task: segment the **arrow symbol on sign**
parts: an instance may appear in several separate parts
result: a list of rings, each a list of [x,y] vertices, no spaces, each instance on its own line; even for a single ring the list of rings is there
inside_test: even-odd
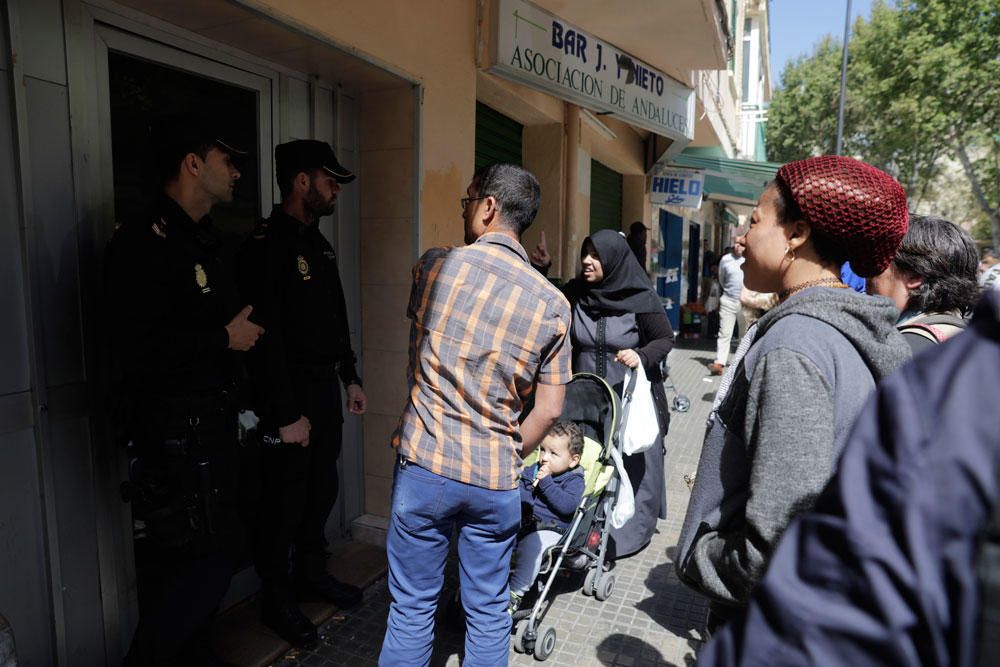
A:
[[[515,41],[517,38],[518,21],[522,21],[544,32],[547,32],[547,28],[539,25],[525,18],[519,14],[518,10],[515,9],[513,13],[515,20]]]

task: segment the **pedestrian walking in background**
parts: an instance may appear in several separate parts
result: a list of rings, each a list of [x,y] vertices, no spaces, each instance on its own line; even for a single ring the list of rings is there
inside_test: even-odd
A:
[[[647,271],[647,227],[640,221],[635,221],[630,226],[627,241],[628,245],[643,271]]]
[[[756,337],[734,374],[733,383],[707,435],[678,546],[677,572],[682,581],[710,597],[709,631],[742,607],[765,568],[775,543],[792,516],[808,508],[827,481],[853,422],[875,384],[909,357],[909,348],[894,327],[898,312],[889,300],[858,294],[840,282],[839,269],[847,259],[861,276],[882,273],[894,256],[907,227],[907,201],[902,188],[889,175],[854,159],[826,156],[786,164],[761,196],[745,238],[744,279],[751,290],[778,293],[781,303],[759,319]]]
[[[561,414],[565,385],[570,381],[569,306],[559,291],[531,266],[519,238],[535,218],[540,201],[539,183],[530,172],[512,165],[491,165],[477,170],[461,202],[466,248],[432,248],[417,262],[407,314],[411,321],[408,400],[391,443],[397,453],[387,545],[391,606],[379,664],[406,667],[427,665],[431,658],[435,612],[452,533],[456,530],[462,605],[466,614],[465,662],[469,665],[507,665],[509,653],[511,618],[508,612],[510,559],[521,516],[519,484],[522,457],[533,451]],[[534,391],[534,407],[522,423],[517,423],[526,399]]]
[[[740,301],[744,280],[742,265],[745,261],[743,240],[745,236],[737,235],[732,250],[721,258],[719,263],[718,278],[721,288],[719,303],[720,324],[717,339],[716,359],[709,366],[710,371],[717,376],[722,374],[728,361],[734,326],[738,328],[739,339],[743,338],[746,328],[746,323],[742,313]]]
[[[979,299],[981,290],[977,283],[977,252],[974,240],[963,230],[945,219],[911,214],[909,228],[895,257],[887,269],[868,281],[868,293],[889,297],[899,310],[898,328],[915,353],[941,342],[965,329],[967,316]]]
[[[255,563],[262,582],[262,614],[264,623],[295,647],[310,646],[317,642],[316,626],[299,610],[297,596],[318,596],[344,609],[361,601],[361,589],[339,581],[327,572],[325,525],[338,493],[337,461],[341,451],[342,423],[340,382],[345,386],[347,410],[356,415],[364,414],[367,402],[355,364],[356,358],[351,346],[344,295],[334,250],[317,226],[320,218],[332,214],[342,185],[352,182],[356,177],[339,163],[328,143],[311,140],[298,140],[276,146],[276,175],[282,199],[268,219],[260,222],[240,255],[240,280],[244,295],[254,306],[255,318],[269,331],[268,339],[249,356],[255,410],[261,420],[258,429],[263,443],[261,499],[255,544]],[[289,550],[294,546],[294,572],[289,569]]]
[[[990,249],[986,249],[983,254],[979,267],[978,283],[982,288],[987,289],[1000,290],[1000,260],[995,255],[994,251]]]

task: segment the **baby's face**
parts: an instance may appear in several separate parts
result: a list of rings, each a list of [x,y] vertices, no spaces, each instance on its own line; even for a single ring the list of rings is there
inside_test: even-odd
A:
[[[539,464],[547,466],[550,474],[556,475],[577,466],[580,460],[580,455],[570,453],[568,436],[559,436],[547,435],[543,440],[540,446]]]

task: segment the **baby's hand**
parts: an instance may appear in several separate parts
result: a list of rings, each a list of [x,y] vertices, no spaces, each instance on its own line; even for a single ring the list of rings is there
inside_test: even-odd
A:
[[[547,464],[540,464],[535,477],[534,486],[537,486],[541,479],[549,476],[549,469]]]

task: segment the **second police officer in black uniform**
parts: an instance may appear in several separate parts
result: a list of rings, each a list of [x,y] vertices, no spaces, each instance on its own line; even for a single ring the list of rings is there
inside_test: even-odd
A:
[[[231,159],[237,152],[205,119],[179,115],[156,130],[153,137],[161,189],[149,215],[126,223],[116,231],[108,250],[107,269],[116,404],[128,406],[118,413],[120,431],[132,442],[130,482],[122,486],[141,528],[135,542],[141,616],[125,663],[131,666],[217,664],[208,649],[207,630],[216,609],[227,590],[244,542],[236,505],[237,433],[238,353],[252,348],[263,330],[248,319],[252,309],[238,300],[234,266],[228,264],[208,215],[215,204],[231,201],[239,172]]]
[[[294,646],[307,646],[317,643],[316,627],[299,610],[296,594],[318,595],[344,609],[361,601],[359,588],[340,582],[327,573],[324,528],[338,492],[337,463],[341,448],[342,424],[340,381],[346,389],[348,411],[363,415],[367,402],[356,367],[350,340],[345,301],[334,250],[317,227],[320,218],[333,213],[340,185],[354,181],[355,175],[340,165],[328,143],[301,139],[277,146],[275,153],[277,179],[283,200],[261,224],[243,249],[239,261],[241,286],[254,308],[254,319],[268,330],[267,338],[249,357],[255,409],[261,420],[258,430],[263,439],[261,506],[254,555],[263,586],[262,605],[263,621]],[[289,550],[294,547],[294,569],[289,571]]]

